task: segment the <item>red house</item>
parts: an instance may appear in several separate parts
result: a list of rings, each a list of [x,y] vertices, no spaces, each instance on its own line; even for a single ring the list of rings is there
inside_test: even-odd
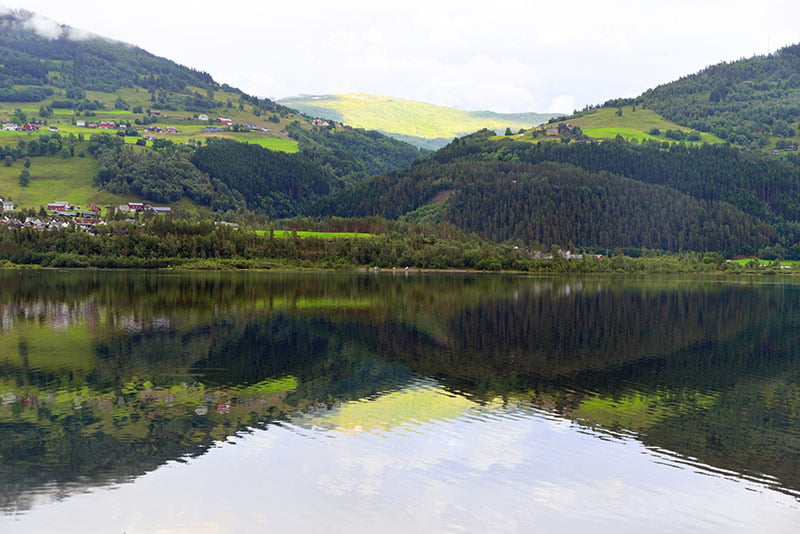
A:
[[[58,201],[56,202],[52,202],[48,203],[46,207],[47,211],[65,211],[69,209],[69,203],[65,201]]]
[[[111,129],[115,128],[115,123],[112,121],[101,121],[99,124],[99,128],[102,128]]]
[[[216,122],[223,125],[229,126],[233,124],[232,120],[228,118],[222,118],[220,117],[216,119]]]

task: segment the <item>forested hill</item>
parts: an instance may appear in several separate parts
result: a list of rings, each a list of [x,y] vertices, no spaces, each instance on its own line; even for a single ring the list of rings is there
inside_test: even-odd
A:
[[[762,147],[775,143],[779,146],[796,145],[800,131],[800,44],[782,48],[773,54],[714,65],[696,73],[647,91],[635,100],[672,121],[701,131],[713,133],[723,139],[743,146]]]
[[[123,88],[141,87],[153,92],[161,91],[157,96],[163,109],[212,109],[218,106],[213,97],[213,91],[223,88],[207,73],[183,66],[164,58],[156,56],[138,47],[90,34],[62,25],[58,31],[42,35],[31,29],[34,25],[30,21],[36,15],[22,10],[0,16],[0,56],[3,64],[0,68],[0,84],[5,90],[0,101],[19,102],[37,102],[45,99],[36,97],[55,88],[112,93]],[[289,112],[290,110],[271,101],[249,97],[254,103],[267,110]],[[11,89],[15,85],[41,86],[42,90],[27,96]],[[243,92],[225,85],[226,90],[245,96]],[[170,93],[181,93],[180,98]]]
[[[800,169],[800,158],[793,155],[781,158],[721,145],[688,146],[677,144],[665,149],[662,143],[628,143],[620,140],[598,143],[527,143],[493,139],[492,132],[481,132],[458,140],[406,170],[370,179],[358,186],[333,194],[316,205],[316,215],[377,215],[453,223],[464,231],[474,232],[494,240],[597,247],[662,248],[668,250],[714,250],[732,254],[751,254],[770,246],[785,256],[800,257],[800,188],[796,187]]]

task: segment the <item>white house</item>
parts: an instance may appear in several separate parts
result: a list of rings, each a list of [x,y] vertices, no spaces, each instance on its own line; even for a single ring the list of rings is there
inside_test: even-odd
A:
[[[202,114],[198,116],[198,120],[204,121],[208,121],[209,119],[208,115]]]

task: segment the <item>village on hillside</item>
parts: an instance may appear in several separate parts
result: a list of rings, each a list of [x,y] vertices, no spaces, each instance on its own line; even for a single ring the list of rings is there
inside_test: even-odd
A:
[[[65,201],[50,202],[36,214],[29,213],[25,216],[21,211],[16,211],[13,202],[9,200],[0,199],[0,226],[16,228],[30,228],[38,230],[74,228],[93,233],[97,226],[106,225],[106,220],[101,217],[102,211],[100,207],[93,204],[86,210]],[[107,219],[118,213],[126,222],[136,223],[136,215],[148,213],[165,215],[171,213],[172,209],[168,207],[156,206],[139,202],[131,202],[117,206],[106,206]]]

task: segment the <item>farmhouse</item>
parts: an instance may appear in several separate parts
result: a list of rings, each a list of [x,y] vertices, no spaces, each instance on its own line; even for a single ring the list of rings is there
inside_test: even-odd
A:
[[[198,120],[204,121],[208,121],[209,119],[208,115],[202,114],[198,116]]]
[[[0,199],[0,206],[2,207],[2,211],[12,211],[14,210],[14,206],[13,201]]]
[[[76,122],[76,126],[81,127],[85,127],[86,125],[86,121],[84,120],[77,120]]]
[[[178,131],[176,127],[172,126],[167,126],[166,128],[166,132],[169,133],[177,133]]]
[[[233,125],[233,121],[231,119],[227,118],[218,117],[216,120],[217,123],[227,126]]]
[[[111,129],[115,128],[115,125],[114,121],[101,121],[99,124],[99,128]]]
[[[57,212],[62,211],[67,211],[69,208],[69,203],[65,201],[57,201],[48,203],[46,207],[47,211],[53,211]]]

